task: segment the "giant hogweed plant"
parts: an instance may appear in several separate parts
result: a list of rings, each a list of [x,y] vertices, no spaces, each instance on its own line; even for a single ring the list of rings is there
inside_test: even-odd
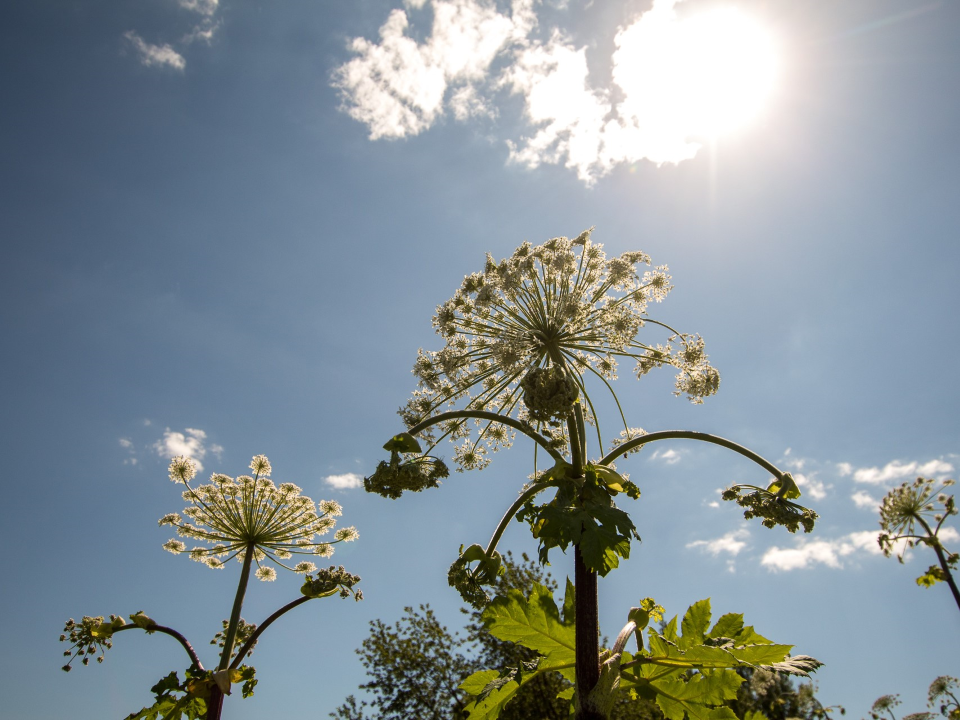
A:
[[[174,458],[169,465],[169,479],[185,488],[181,494],[187,505],[183,512],[166,514],[158,524],[175,528],[178,536],[199,542],[190,550],[182,540],[171,539],[162,546],[172,553],[185,555],[214,569],[223,569],[232,558],[241,564],[239,581],[230,616],[210,643],[222,648],[217,664],[207,669],[192,645],[180,632],[160,624],[141,611],[130,615],[130,623],[117,615],[68,619],[60,639],[72,646],[62,654],[69,658],[62,670],[69,671],[75,660],[86,666],[94,656],[99,664],[118,633],[131,630],[166,634],[180,643],[190,660],[182,680],[174,670],[152,687],[156,702],[128,716],[127,720],[165,720],[178,718],[220,720],[224,695],[230,695],[232,685],[241,683],[242,697],[252,696],[257,682],[254,668],[244,663],[266,629],[284,614],[310,600],[337,595],[362,599],[362,592],[354,588],[361,579],[340,567],[318,568],[308,559],[293,563],[294,556],[330,557],[336,543],[352,541],[359,536],[354,527],[334,529],[342,507],[335,501],[314,502],[292,483],[275,484],[270,478],[272,470],[267,457],[258,454],[250,464],[253,474],[234,478],[215,472],[207,485],[190,485],[197,473],[195,462],[183,456]],[[275,581],[278,567],[305,575],[299,597],[279,608],[259,625],[247,623],[240,615],[251,573],[261,581]],[[333,530],[333,539],[320,539]]]
[[[655,604],[635,609],[613,647],[600,654],[596,579],[617,567],[639,535],[629,515],[614,502],[621,495],[637,500],[641,490],[616,468],[615,461],[653,442],[687,439],[721,445],[753,461],[774,477],[769,486],[732,486],[722,496],[744,506],[746,518],[759,517],[765,526],[810,531],[818,515],[792,501],[801,494],[792,478],[755,453],[719,436],[684,430],[650,432],[630,426],[613,386],[623,362],[638,379],[660,367],[676,369],[675,393],[698,403],[719,390],[719,372],[710,365],[701,336],[681,332],[648,315],[649,304],[662,302],[672,287],[666,265],[649,269],[650,259],[644,252],[628,252],[610,260],[588,230],[572,240],[561,236],[536,247],[527,242],[498,264],[489,254],[483,271],[466,276],[453,298],[438,307],[432,324],[446,342],[440,351],[419,351],[414,370],[419,385],[400,414],[408,428],[383,445],[390,454],[365,481],[365,489],[391,498],[437,486],[450,471],[435,449],[446,438],[455,444],[453,460],[459,471],[486,468],[492,452],[510,446],[519,434],[534,443],[535,472],[497,525],[489,544],[464,547],[450,568],[449,581],[468,603],[480,608],[491,601],[485,589],[503,569],[497,545],[509,521],[525,521],[540,545],[540,562],[547,563],[550,550],[573,547],[575,584],[568,591],[562,617],[544,592],[497,599],[488,607],[490,631],[500,638],[521,642],[541,654],[537,666],[468,678],[463,687],[478,696],[470,708],[470,720],[495,717],[513,689],[534,673],[561,670],[575,683],[574,707],[577,720],[605,719],[618,688],[655,697],[668,718],[732,718],[722,706],[742,680],[732,668],[767,666],[803,674],[820,664],[807,656],[788,657],[790,646],[773,644],[742,624],[741,616],[725,615],[711,631],[708,606],[699,603],[686,613],[680,637],[673,622],[643,645],[640,634]],[[608,391],[617,408],[619,434],[606,442],[592,391]],[[631,635],[639,642],[634,656],[624,649]],[[506,629],[499,612],[514,618],[513,630]]]

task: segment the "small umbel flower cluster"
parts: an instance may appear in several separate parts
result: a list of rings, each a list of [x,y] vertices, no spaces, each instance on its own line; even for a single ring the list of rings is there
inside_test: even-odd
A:
[[[360,576],[347,572],[343,566],[336,567],[331,565],[329,568],[317,570],[314,575],[306,575],[305,582],[301,588],[301,594],[311,598],[316,598],[329,596],[339,591],[340,597],[345,599],[352,596],[357,601],[363,600],[363,594],[361,590],[353,590],[354,586],[360,582]]]
[[[159,520],[159,524],[175,527],[179,536],[207,543],[188,550],[184,542],[173,538],[162,546],[173,554],[188,553],[191,558],[219,570],[232,558],[242,559],[246,550],[252,547],[257,567],[256,576],[263,581],[276,580],[276,569],[263,563],[267,560],[281,567],[303,574],[316,571],[314,563],[305,560],[291,567],[283,562],[297,554],[330,557],[335,543],[355,540],[359,535],[354,527],[337,529],[332,540],[320,541],[315,539],[335,529],[337,516],[343,511],[336,501],[321,501],[317,504],[301,494],[301,489],[292,483],[275,484],[269,479],[272,469],[266,456],[254,456],[250,466],[254,476],[244,475],[234,478],[218,473],[212,474],[209,484],[192,487],[189,482],[196,476],[196,464],[189,458],[178,456],[171,461],[169,468],[170,479],[185,486],[182,499],[191,504],[181,514],[169,513]]]
[[[510,257],[497,263],[489,254],[483,272],[467,275],[452,299],[438,307],[432,323],[446,342],[440,351],[419,351],[413,370],[420,385],[400,414],[409,428],[438,412],[461,405],[466,409],[491,411],[539,424],[562,418],[579,396],[586,409],[591,407],[585,378],[594,376],[610,390],[620,362],[633,361],[636,378],[666,364],[677,369],[676,392],[697,403],[718,391],[719,373],[710,365],[700,336],[681,333],[647,316],[648,303],[662,301],[672,287],[666,265],[639,273],[637,266],[652,263],[646,254],[635,250],[607,260],[602,245],[592,243],[589,229],[575,238],[556,237],[537,247],[525,242]],[[510,444],[501,425],[480,423],[478,440],[462,444],[455,462],[483,468],[483,446],[493,450]],[[665,344],[654,344],[638,339],[639,330],[649,323],[665,331]],[[464,420],[443,428],[443,435],[457,441],[470,434]],[[424,439],[435,439],[425,431]]]
[[[884,554],[888,557],[895,552],[900,540],[898,559],[902,562],[905,551],[920,542],[933,542],[943,524],[949,517],[958,513],[954,497],[943,492],[954,484],[953,480],[938,481],[919,477],[913,482],[906,482],[890,491],[883,499],[880,510],[880,525],[884,531],[877,539]],[[917,524],[923,532],[917,533]]]
[[[240,648],[245,646],[257,629],[257,624],[247,623],[243,618],[239,618],[236,631],[231,658],[235,657]],[[229,620],[222,620],[222,630],[217,632],[214,637],[210,642],[211,645],[215,645],[221,649],[225,647],[229,625]],[[253,651],[257,643],[255,640],[250,646],[245,648],[245,656],[252,655]]]
[[[769,529],[779,525],[784,527],[793,534],[802,526],[805,533],[811,532],[819,516],[816,512],[793,502],[789,498],[796,498],[800,496],[800,492],[790,473],[784,473],[780,479],[775,481],[766,489],[748,485],[737,485],[727,489],[721,494],[724,501],[736,501],[738,505],[745,508],[744,515],[745,519],[762,518],[762,524]],[[753,491],[741,495],[744,490]]]
[[[70,649],[63,652],[63,656],[71,658],[61,669],[69,673],[73,661],[80,657],[82,665],[88,665],[91,657],[96,656],[97,663],[102,663],[104,659],[104,653],[112,647],[112,636],[115,631],[125,626],[126,622],[122,617],[111,614],[106,622],[102,616],[92,617],[85,615],[79,623],[72,618],[67,621],[59,641],[72,643]]]

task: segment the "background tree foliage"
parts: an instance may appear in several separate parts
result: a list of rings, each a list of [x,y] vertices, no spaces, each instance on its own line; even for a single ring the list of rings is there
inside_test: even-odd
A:
[[[462,720],[469,697],[457,687],[473,671],[490,668],[516,667],[535,658],[535,652],[515,644],[499,640],[484,630],[480,610],[462,610],[469,618],[462,633],[452,633],[438,621],[428,604],[417,609],[406,607],[404,616],[391,626],[377,620],[370,622],[371,632],[357,652],[371,680],[359,688],[368,692],[369,700],[359,700],[351,694],[331,717],[341,720],[406,720],[413,717],[429,720]],[[813,684],[795,686],[788,676],[762,671],[743,671],[745,680],[731,709],[742,719],[751,711],[771,720],[826,720],[828,712],[815,697]],[[555,697],[570,684],[557,673],[541,676],[524,685],[500,715],[500,720],[568,720],[571,702]],[[504,562],[505,573],[497,579],[496,594],[501,595],[514,588],[527,594],[534,583],[541,583],[554,592],[558,589],[557,582],[524,554],[518,563],[508,552]],[[654,702],[622,693],[613,710],[612,720],[663,720],[663,715]]]

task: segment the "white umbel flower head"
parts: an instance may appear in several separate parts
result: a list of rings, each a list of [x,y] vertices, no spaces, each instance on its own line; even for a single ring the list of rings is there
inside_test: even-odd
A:
[[[188,550],[181,540],[170,540],[162,547],[176,554],[188,552],[190,558],[218,570],[232,558],[242,559],[246,550],[251,549],[258,568],[256,575],[262,581],[273,581],[277,571],[269,563],[301,573],[311,572],[316,566],[306,561],[289,568],[283,561],[297,555],[328,557],[333,554],[333,544],[353,540],[359,535],[355,528],[343,528],[336,532],[332,540],[318,540],[336,527],[335,516],[341,515],[343,509],[337,502],[324,500],[317,504],[301,494],[301,488],[291,483],[276,484],[266,476],[273,471],[266,456],[258,455],[250,462],[254,476],[242,475],[235,478],[214,472],[208,484],[191,487],[190,480],[196,475],[196,466],[190,458],[175,457],[170,465],[170,478],[186,486],[182,496],[188,504],[181,514],[169,513],[160,519],[159,524],[175,527],[178,535],[202,543]]]
[[[560,417],[570,406],[564,376],[574,382],[586,415],[592,410],[588,389],[596,381],[611,391],[619,363],[632,360],[638,379],[657,366],[669,365],[677,369],[676,392],[696,403],[717,392],[720,374],[709,364],[700,336],[681,333],[647,315],[648,302],[661,302],[672,288],[666,265],[639,274],[637,266],[651,264],[649,256],[638,250],[607,260],[601,245],[592,243],[589,229],[575,238],[557,237],[537,247],[525,242],[510,257],[497,263],[489,254],[483,272],[467,276],[453,298],[438,307],[432,323],[447,344],[439,351],[419,351],[413,370],[420,385],[400,414],[409,427],[444,410],[456,408],[495,411],[546,426],[552,423],[544,416]],[[503,432],[492,433],[493,423],[480,427],[478,442],[466,441],[473,448],[482,440],[493,449],[504,446]],[[455,460],[464,466],[482,467],[484,458],[461,443]],[[641,329],[650,324],[657,328],[661,345],[641,338]],[[554,376],[537,377],[538,383],[528,381],[524,398],[523,380],[533,371],[548,368]],[[463,438],[463,421],[442,431],[452,439]],[[565,398],[540,398],[542,388],[557,387]],[[528,408],[529,401],[542,402],[542,407]]]

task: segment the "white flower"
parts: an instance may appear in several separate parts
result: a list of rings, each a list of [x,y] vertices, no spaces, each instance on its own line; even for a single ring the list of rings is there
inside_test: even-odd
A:
[[[283,483],[278,487],[266,477],[272,470],[265,455],[254,456],[250,466],[257,477],[242,475],[234,479],[222,474],[214,474],[209,484],[191,487],[188,480],[195,475],[195,465],[187,458],[175,458],[170,467],[170,477],[183,483],[186,488],[182,495],[188,505],[181,514],[170,513],[161,518],[160,524],[174,526],[179,536],[196,540],[202,543],[188,551],[191,558],[218,570],[230,559],[242,560],[248,547],[253,547],[253,556],[258,566],[257,577],[263,580],[273,580],[276,575],[274,568],[260,565],[266,561],[291,570],[284,562],[295,554],[328,556],[333,554],[332,543],[355,540],[358,535],[354,527],[337,531],[333,542],[320,542],[317,538],[336,527],[334,516],[342,515],[342,507],[334,501],[321,501],[318,506],[301,494],[301,488],[291,483]],[[170,553],[186,552],[186,545],[179,540],[171,540],[163,545]],[[313,567],[311,563],[301,563],[295,567]]]
[[[650,265],[650,258],[639,250],[607,261],[601,245],[591,243],[589,229],[573,240],[561,236],[536,247],[524,242],[509,258],[497,263],[489,254],[483,272],[467,275],[452,299],[437,307],[432,325],[447,343],[440,351],[419,351],[413,370],[420,385],[400,414],[409,427],[448,408],[486,410],[529,419],[522,398],[521,380],[536,368],[557,367],[575,381],[584,409],[589,410],[588,386],[596,379],[612,392],[609,382],[616,378],[618,363],[632,359],[638,379],[655,367],[669,365],[677,368],[677,394],[685,393],[696,403],[718,390],[719,373],[709,365],[701,337],[681,333],[647,316],[648,301],[662,302],[672,287],[666,265],[638,274],[637,264]],[[463,467],[482,467],[486,462],[479,441],[494,449],[510,443],[501,433],[490,432],[491,425],[483,423],[478,440],[459,445],[455,460]],[[638,337],[646,324],[666,331],[667,344],[652,344]],[[462,438],[463,421],[442,429],[445,436]]]
[[[264,566],[258,568],[255,574],[258,579],[262,581],[269,582],[275,581],[277,575],[276,570],[272,567]]]

